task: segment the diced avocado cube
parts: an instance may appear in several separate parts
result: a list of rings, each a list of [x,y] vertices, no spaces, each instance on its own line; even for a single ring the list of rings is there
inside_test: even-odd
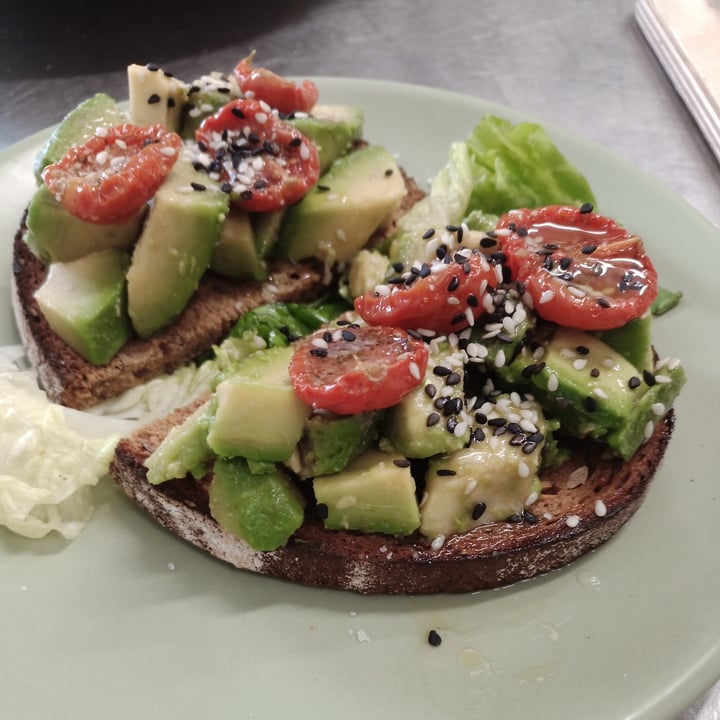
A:
[[[396,405],[387,409],[382,426],[383,446],[387,443],[397,452],[411,458],[424,458],[462,448],[469,438],[470,430],[466,423],[462,423],[462,414],[465,410],[463,386],[465,373],[462,361],[454,357],[454,352],[446,341],[430,345],[430,354],[424,379],[421,383]]]
[[[300,463],[298,470],[299,475],[306,478],[335,473],[343,469],[353,460],[370,447],[377,437],[382,412],[367,412],[356,415],[344,416],[322,413],[313,414],[308,420],[298,447]]]
[[[239,456],[260,461],[281,462],[290,457],[302,435],[311,408],[303,403],[296,395],[290,383],[288,365],[294,351],[291,346],[270,348],[256,352],[239,362],[233,375],[222,381],[216,388],[207,444],[219,455],[225,457]]]
[[[128,118],[125,112],[119,107],[114,99],[105,93],[98,93],[78,104],[76,108],[69,112],[53,132],[48,140],[36,157],[34,168],[35,178],[40,184],[42,170],[47,166],[60,160],[72,146],[82,144],[95,134],[98,127],[110,127],[127,122]]]
[[[271,255],[279,240],[280,230],[287,210],[284,208],[279,210],[264,212],[250,213],[250,217],[253,231],[256,251],[259,258],[264,259]]]
[[[377,285],[386,282],[389,266],[389,261],[387,256],[375,250],[361,249],[353,259],[348,274],[348,289],[351,297],[356,298],[366,293],[373,291]]]
[[[34,294],[39,306],[53,331],[86,360],[97,365],[107,363],[125,343],[133,332],[127,315],[125,273],[129,263],[129,254],[119,250],[103,250],[67,263],[54,263],[50,265],[46,279]]]
[[[381,533],[395,535],[408,535],[415,531],[421,522],[415,492],[415,482],[410,470],[409,462],[402,456],[371,449],[364,453],[342,471],[332,475],[317,477],[313,480],[313,487],[317,503],[327,509],[327,516],[324,520],[324,527],[333,530],[356,530],[369,533]]]
[[[364,114],[359,107],[343,106],[315,105],[310,115],[299,115],[287,121],[294,126],[307,137],[314,142],[318,150],[322,175],[326,172],[334,161],[343,155],[347,154],[352,147],[354,141],[362,137]]]
[[[189,473],[198,479],[207,473],[209,465],[214,455],[207,443],[207,437],[209,426],[209,401],[203,404],[180,424],[173,427],[160,444],[145,461],[148,483],[155,485],[176,478],[183,478]]]
[[[425,478],[425,491],[420,505],[421,521],[420,532],[429,538],[465,532],[480,524],[503,520],[524,510],[527,504],[540,489],[539,472],[546,431],[546,424],[539,404],[524,400],[523,411],[532,410],[536,419],[533,425],[544,439],[533,443],[531,451],[524,444],[513,442],[514,434],[508,433],[498,436],[487,432],[483,440],[475,439],[469,447],[430,459]],[[495,409],[487,418],[506,417],[519,409],[511,404],[503,403],[499,397]]]
[[[221,233],[212,255],[210,266],[216,273],[238,280],[248,279],[261,281],[268,277],[268,272],[266,264],[257,251],[251,219],[249,213],[235,208],[231,208],[223,225]]]
[[[145,339],[174,320],[183,310],[198,286],[201,277],[208,267],[229,208],[229,196],[221,191],[218,184],[208,178],[207,174],[195,169],[186,155],[182,154],[155,196],[145,224],[133,252],[131,266],[128,272],[128,303],[130,316],[136,332]]]
[[[287,475],[276,467],[270,472],[252,475],[244,458],[218,458],[215,463],[213,475],[209,490],[210,513],[220,526],[244,540],[255,550],[270,551],[286,544],[291,535],[300,527],[304,519],[304,498]]]
[[[159,124],[173,132],[179,132],[181,127],[182,113],[187,97],[187,88],[183,82],[154,65],[144,65],[132,64],[127,67],[130,121],[134,124],[141,126]]]
[[[372,234],[386,223],[407,192],[398,165],[389,151],[378,145],[369,145],[337,159],[315,187],[308,192],[302,200],[289,209],[281,231],[278,253],[294,261],[306,258],[315,258],[330,264],[350,261],[367,242]]]
[[[145,215],[146,208],[141,209],[130,221],[119,224],[99,224],[86,222],[78,218],[65,209],[52,195],[43,183],[36,191],[29,205],[26,221],[27,229],[24,240],[36,256],[46,264],[53,262],[69,262],[91,253],[106,249],[130,250],[137,238]]]

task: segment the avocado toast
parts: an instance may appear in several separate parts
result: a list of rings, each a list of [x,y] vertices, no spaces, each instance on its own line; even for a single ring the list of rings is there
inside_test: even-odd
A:
[[[526,309],[546,304],[556,308],[566,288],[577,300],[582,292],[605,310],[621,306],[581,287],[556,246],[533,253],[564,291],[543,290],[533,299],[523,267],[512,268],[499,238],[528,235],[502,223],[506,209],[490,203],[485,192],[481,208],[456,187],[469,143],[451,149],[451,163],[433,184],[428,200],[388,222],[386,207],[381,225],[391,228],[375,253],[362,250],[372,229],[357,215],[351,225],[363,228],[359,241],[349,242],[335,211],[326,212],[344,162],[330,162],[327,184],[321,180],[292,209],[299,216],[312,208],[313,230],[308,233],[284,216],[276,241],[291,262],[307,264],[326,282],[335,261],[351,264],[346,280],[357,311],[316,330],[306,342],[287,333],[287,351],[258,347],[216,380],[211,397],[137,433],[119,445],[111,471],[126,491],[172,531],[240,567],[316,585],[371,592],[462,592],[505,584],[563,565],[607,539],[636,509],[660,460],[672,428],[671,403],[684,378],[673,360],[671,373],[655,372],[644,306],[632,330],[610,335],[621,326],[588,329],[551,321],[531,326]],[[312,378],[321,376],[319,363],[344,345],[382,345],[367,328],[402,326],[400,342],[407,372],[389,385],[403,393],[369,406],[327,405],[328,395],[315,396]],[[564,172],[550,167],[551,195],[575,213],[592,214],[586,187],[569,194],[561,181]],[[409,297],[415,288],[423,289],[422,313],[400,319],[390,306],[391,322],[379,321],[372,311],[386,312],[383,301]],[[633,273],[614,284],[640,296],[646,285]],[[298,356],[304,366],[304,382],[287,376]],[[527,208],[547,207],[546,196],[528,193]],[[363,390],[364,398],[388,394],[387,384]],[[158,332],[153,320],[146,329],[136,322],[135,332],[149,337]],[[470,290],[463,285],[466,276],[477,279],[476,268],[484,278]],[[384,157],[382,177],[400,174]],[[331,241],[317,241],[317,226],[329,229]],[[573,368],[565,372],[548,362],[551,357]],[[351,381],[336,397],[353,396]],[[344,379],[349,373],[329,370],[326,375]],[[609,387],[598,378],[616,373]],[[434,296],[440,305],[423,304]],[[638,244],[625,237],[628,249]]]

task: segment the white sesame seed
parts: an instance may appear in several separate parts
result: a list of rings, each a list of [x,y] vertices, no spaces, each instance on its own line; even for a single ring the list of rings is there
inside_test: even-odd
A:
[[[600,499],[598,499],[595,504],[594,508],[595,514],[599,517],[604,517],[607,513],[607,508],[604,502]]]
[[[585,483],[589,476],[589,469],[587,465],[583,465],[576,468],[569,474],[565,485],[570,489],[577,487]]]
[[[597,397],[601,399],[605,400],[609,399],[607,394],[603,389],[599,387],[595,387],[592,392]]]
[[[108,134],[108,128],[103,126],[100,126],[95,129],[95,135],[99,137],[106,137]]]
[[[328,348],[328,342],[321,337],[314,337],[311,342],[312,345],[319,348],[326,349]]]
[[[527,478],[530,474],[530,470],[528,464],[523,461],[518,461],[518,475],[522,478]]]
[[[494,362],[494,366],[499,368],[504,366],[506,361],[505,353],[502,347],[497,353]]]
[[[570,293],[576,297],[581,298],[585,297],[587,295],[586,291],[582,290],[582,289],[572,285],[567,285],[567,289]]]
[[[467,307],[464,314],[466,319],[468,323],[471,327],[474,326],[475,322],[475,317],[471,307]]]
[[[539,304],[545,304],[551,301],[554,297],[554,292],[551,290],[546,290],[541,293],[539,300]]]
[[[417,328],[416,331],[419,334],[424,337],[431,338],[435,337],[436,333],[435,331],[430,329],[424,328]]]
[[[457,437],[462,437],[466,433],[467,429],[467,422],[458,422],[453,431],[453,434]]]
[[[123,140],[121,138],[117,138],[114,143],[116,147],[123,150],[127,149],[127,143]]]
[[[421,377],[421,375],[419,367],[416,362],[411,362],[409,366],[410,373],[415,379],[419,380]]]
[[[557,375],[553,373],[549,375],[548,380],[547,387],[548,391],[553,392],[557,391],[559,386],[559,381]]]
[[[386,285],[375,285],[374,292],[383,297],[388,297],[391,293],[391,288]]]
[[[457,296],[448,296],[446,299],[447,304],[454,305],[458,305],[462,302],[461,301]]]
[[[477,480],[473,479],[468,482],[464,493],[466,496],[471,494],[473,491],[477,486]]]
[[[546,513],[543,513],[543,518],[549,521],[553,519],[553,517],[552,513],[548,512],[544,512]]]
[[[98,152],[95,157],[95,161],[97,165],[101,166],[106,164],[108,160],[108,155],[107,151],[103,150]]]
[[[525,502],[525,506],[530,506],[534,504],[539,498],[539,493],[537,492],[533,492],[526,498]]]
[[[566,525],[569,527],[574,528],[578,526],[580,522],[580,517],[577,515],[571,515],[566,518]]]
[[[336,237],[341,241],[346,241],[347,237],[346,233],[343,228],[338,228],[336,231]]]
[[[651,405],[651,409],[654,415],[659,416],[663,416],[666,411],[666,407],[662,402],[657,402]]]
[[[654,431],[654,425],[653,421],[648,421],[645,426],[644,431],[644,437],[647,441],[652,435]]]
[[[300,147],[299,153],[302,160],[308,160],[310,156],[310,151],[306,144],[302,144]]]
[[[441,534],[438,535],[432,540],[431,545],[432,550],[436,551],[440,550],[443,546],[445,542],[445,535]]]
[[[666,375],[658,374],[659,375],[655,375],[655,381],[660,384],[667,384],[671,383],[671,379],[670,377]]]
[[[578,358],[573,361],[573,365],[574,369],[579,370],[580,370],[584,369],[587,364],[587,359],[583,358]]]
[[[171,157],[177,154],[177,149],[173,147],[165,146],[160,149],[160,153],[168,157]]]

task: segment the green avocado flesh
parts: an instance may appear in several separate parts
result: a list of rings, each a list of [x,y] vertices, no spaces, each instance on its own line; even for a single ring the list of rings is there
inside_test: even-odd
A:
[[[120,250],[103,250],[67,263],[52,263],[44,282],[35,293],[35,299],[53,331],[85,359],[94,364],[105,364],[131,336],[131,328],[127,312],[125,273],[129,263],[129,254]]]
[[[303,522],[305,500],[287,475],[278,468],[259,474],[252,474],[244,458],[219,458],[215,463],[209,491],[209,502],[211,515],[221,527],[243,539],[255,550],[270,551],[282,546]]]
[[[170,323],[182,312],[191,296],[197,289],[200,279],[208,268],[229,207],[229,197],[205,173],[195,170],[190,161],[183,156],[178,159],[166,180],[156,194],[143,229],[135,246],[127,277],[129,313],[135,330],[142,337],[146,338]]]

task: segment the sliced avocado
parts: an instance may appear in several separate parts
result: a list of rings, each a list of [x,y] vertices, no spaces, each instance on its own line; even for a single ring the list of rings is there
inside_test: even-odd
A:
[[[146,338],[175,319],[182,311],[197,288],[201,277],[208,267],[229,208],[229,196],[221,191],[218,184],[201,171],[197,171],[183,153],[155,196],[144,227],[136,244],[127,278],[129,312],[134,328],[140,336]]]
[[[103,250],[67,263],[51,263],[45,281],[35,293],[35,299],[53,331],[86,360],[97,365],[107,363],[130,337],[132,330],[127,313],[125,275],[130,259],[128,253],[118,250]]]
[[[355,298],[368,292],[372,292],[377,285],[385,282],[389,267],[388,257],[382,253],[374,250],[362,249],[357,254],[353,260],[348,273],[348,287],[351,298]]]
[[[254,460],[280,462],[290,457],[302,435],[306,421],[312,411],[296,395],[290,383],[288,368],[294,349],[290,346],[270,348],[253,353],[238,363],[233,374],[218,385],[215,392],[210,427],[207,440],[210,447],[220,456],[229,457],[240,456]]]
[[[343,470],[332,475],[317,477],[312,481],[317,504],[328,511],[323,525],[330,530],[356,530],[370,533],[374,532],[396,535],[407,535],[415,531],[421,522],[415,492],[415,482],[410,470],[410,464],[402,455],[385,453],[374,448],[364,453]]]
[[[205,118],[214,113],[230,101],[241,96],[234,76],[214,71],[194,80],[189,86],[185,103],[182,114],[182,127],[181,134],[184,139],[194,139],[195,132]]]
[[[431,458],[425,477],[425,490],[420,506],[422,522],[419,531],[427,537],[432,538],[464,532],[483,523],[503,520],[523,511],[527,503],[540,488],[538,473],[545,441],[546,425],[540,406],[527,400],[519,407],[510,402],[503,403],[499,396],[492,412],[488,414],[488,431],[483,439],[475,438],[469,447]],[[496,417],[507,420],[521,411],[533,410],[538,440],[520,442],[526,436],[521,433],[505,432],[499,436],[489,431]]]
[[[318,150],[322,175],[325,173],[336,159],[348,153],[352,147],[354,142],[362,137],[364,118],[364,114],[361,108],[352,106],[338,106],[316,105],[310,115],[299,115],[288,119],[288,122],[314,142]]]
[[[377,145],[369,145],[336,160],[314,188],[310,190],[302,200],[290,208],[281,231],[278,253],[294,261],[313,257],[330,264],[350,261],[365,244],[373,233],[385,224],[406,193],[405,185],[395,159],[385,148]]]
[[[93,136],[98,127],[109,127],[127,122],[128,117],[112,97],[103,93],[98,93],[84,101],[68,113],[53,132],[48,140],[36,157],[34,168],[34,172],[37,182],[41,183],[41,172],[48,165],[60,160],[72,146],[84,143]]]
[[[382,427],[383,445],[387,444],[396,451],[410,458],[426,458],[439,453],[445,453],[462,447],[469,440],[470,430],[467,423],[462,422],[462,414],[465,410],[463,386],[465,372],[463,362],[454,356],[454,352],[446,341],[431,344],[427,368],[423,381],[400,402],[386,411]]]
[[[257,251],[253,229],[249,213],[237,208],[231,207],[226,218],[218,241],[214,248],[210,264],[212,270],[222,275],[239,280],[249,279],[261,281],[268,277],[268,272],[266,264]]]
[[[244,458],[219,458],[215,463],[213,476],[209,490],[210,513],[220,526],[244,540],[255,550],[270,551],[286,544],[291,535],[300,527],[304,519],[304,499],[295,485],[283,471],[275,466],[271,471],[258,474],[251,473]]]
[[[137,239],[147,208],[143,207],[131,220],[121,224],[99,224],[86,222],[78,218],[65,209],[52,195],[44,184],[39,186],[29,205],[26,219],[27,231],[24,236],[25,241],[34,254],[46,264],[53,262],[69,262],[91,253],[106,249],[116,249],[129,250]]]
[[[367,412],[356,415],[343,416],[321,413],[314,414],[308,419],[298,446],[299,458],[300,463],[297,472],[302,477],[306,478],[335,473],[343,469],[353,460],[370,447],[377,438],[381,412]]]
[[[653,365],[653,356],[651,328],[652,324],[652,315],[648,313],[642,317],[632,320],[619,328],[603,331],[598,334],[600,339],[619,353],[639,370],[650,370]]]
[[[190,415],[180,424],[173,427],[160,444],[146,460],[144,464],[147,469],[147,479],[150,484],[156,485],[175,478],[182,478],[189,474],[199,478],[205,475],[214,456],[207,443],[207,435],[209,427],[209,401],[203,404]]]
[[[286,212],[285,208],[279,210],[260,213],[251,213],[250,216],[254,236],[256,252],[259,258],[265,259],[271,255],[279,240],[280,230]]]
[[[140,126],[159,124],[171,131],[180,132],[183,108],[187,99],[187,89],[184,83],[154,64],[142,65],[132,64],[127,67],[130,122]]]

